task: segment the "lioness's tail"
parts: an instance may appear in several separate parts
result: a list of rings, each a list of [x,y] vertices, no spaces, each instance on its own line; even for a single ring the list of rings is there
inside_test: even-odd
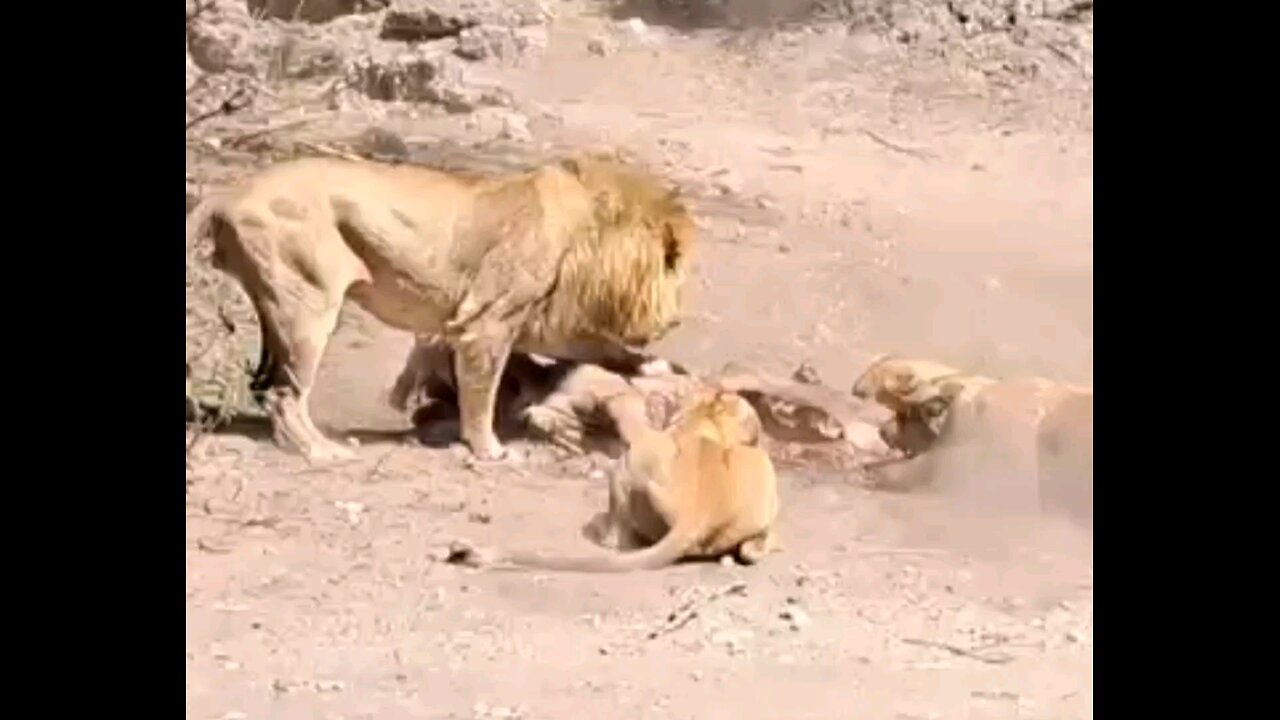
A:
[[[228,222],[223,213],[223,194],[211,194],[202,199],[187,216],[186,235],[188,253],[199,243],[206,240],[210,241],[213,247],[210,262],[212,267],[224,271],[228,270],[225,244],[217,241],[220,234],[235,232],[234,226]],[[258,364],[251,374],[250,391],[256,402],[260,404],[264,401],[264,393],[279,373],[281,365],[271,350],[272,345],[265,320],[258,311],[258,319],[262,334],[261,350]]]
[[[580,572],[610,573],[657,569],[671,565],[684,556],[693,541],[701,532],[700,523],[691,522],[673,527],[658,543],[640,550],[617,554],[602,555],[591,557],[551,557],[533,553],[513,553],[503,558],[509,563],[519,567],[559,571]]]

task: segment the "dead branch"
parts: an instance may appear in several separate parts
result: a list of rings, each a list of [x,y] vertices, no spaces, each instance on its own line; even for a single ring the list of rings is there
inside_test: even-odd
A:
[[[899,144],[889,140],[869,129],[860,127],[860,131],[870,139],[884,147],[893,151],[911,156],[921,160],[929,160],[937,157],[936,153],[926,149],[920,148],[914,148]]]
[[[987,646],[970,650],[946,643],[935,641],[911,638],[903,638],[902,642],[908,644],[939,649],[946,651],[953,655],[976,660],[989,664],[1005,664],[1010,662],[1015,658],[1011,655],[1002,653],[989,654],[983,652],[991,649],[994,645]]]
[[[190,130],[197,125],[213,117],[221,115],[225,116],[234,114],[247,107],[253,102],[253,94],[248,86],[241,86],[236,89],[215,108],[194,117],[186,123],[186,130]]]
[[[718,599],[731,595],[745,595],[748,585],[742,581],[736,581],[719,588],[715,589],[706,594],[698,593],[683,602],[667,615],[663,623],[646,634],[646,639],[653,640],[663,635],[672,633],[682,628],[699,615],[699,611]]]

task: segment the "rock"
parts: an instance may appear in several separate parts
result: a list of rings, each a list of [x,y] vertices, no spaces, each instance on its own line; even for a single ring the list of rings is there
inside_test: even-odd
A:
[[[422,42],[457,36],[471,24],[456,16],[443,15],[424,5],[420,7],[407,9],[401,8],[393,9],[386,14],[379,38],[386,40],[392,40],[408,42]]]
[[[426,102],[441,105],[449,112],[466,113],[485,106],[510,106],[513,102],[510,93],[501,87],[477,81],[469,77],[462,61],[452,55],[450,47],[443,47],[440,42],[416,48],[404,49],[388,45],[376,46],[373,51],[350,62],[347,71],[348,87],[371,99],[381,101]]]
[[[504,108],[486,107],[477,110],[467,119],[466,127],[470,135],[482,141],[493,140],[509,140],[520,143],[532,142],[533,137],[528,125],[528,118],[516,111]]]
[[[537,0],[517,0],[508,2],[503,0],[393,0],[385,18],[380,36],[384,39],[411,42],[421,42],[459,36],[463,30],[482,24],[503,27],[522,27],[544,23],[551,15]]]
[[[616,49],[613,43],[609,39],[602,37],[596,37],[589,40],[587,44],[587,49],[589,53],[602,57],[610,55],[614,53]]]
[[[464,29],[459,35],[455,54],[465,59],[475,61],[493,59],[505,62],[516,62],[530,55],[538,54],[545,50],[547,43],[546,29],[539,27],[514,28],[506,26],[477,25]]]
[[[201,74],[200,70],[193,60],[189,50],[186,54],[186,85],[187,89],[191,88],[199,78]]]
[[[648,33],[648,27],[644,21],[638,17],[631,17],[621,22],[621,27],[635,38],[642,38]]]
[[[252,76],[235,72],[201,74],[189,88],[186,97],[186,121],[190,123],[197,118],[205,117],[224,112],[234,112],[249,107],[257,98],[258,83]]]
[[[821,385],[822,383],[816,369],[811,364],[804,362],[799,365],[792,375],[792,378],[798,382],[808,385]]]
[[[348,15],[375,12],[384,9],[388,4],[387,0],[250,0],[243,4],[254,17],[278,19],[288,21],[301,21],[313,23],[323,23]]]
[[[294,79],[305,79],[341,73],[345,57],[341,44],[330,39],[309,37],[297,32],[284,32],[271,59],[267,76],[273,79],[289,78]]]
[[[257,27],[244,3],[233,0],[213,0],[200,6],[199,12],[189,12],[186,21],[187,51],[195,66],[207,73],[238,72],[261,78],[270,54],[265,51],[270,44],[270,38],[264,43],[263,31]]]
[[[476,568],[481,567],[487,560],[482,552],[466,541],[459,540],[451,542],[443,559],[445,563],[467,567]]]
[[[353,144],[357,154],[372,159],[383,161],[406,161],[409,156],[409,148],[399,135],[383,128],[374,126],[367,129],[358,136]]]
[[[787,622],[791,630],[798,631],[803,629],[811,624],[811,620],[805,611],[797,605],[788,605],[780,614],[781,619]]]

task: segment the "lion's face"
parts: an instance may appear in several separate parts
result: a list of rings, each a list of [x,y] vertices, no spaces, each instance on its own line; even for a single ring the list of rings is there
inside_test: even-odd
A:
[[[559,313],[572,306],[579,332],[594,334],[631,346],[644,346],[661,338],[679,325],[685,284],[691,272],[691,254],[697,230],[689,212],[678,196],[678,191],[668,190],[655,178],[600,161],[580,160],[566,165],[590,195],[592,211],[582,231],[563,261],[557,292],[562,300]]]
[[[639,232],[648,237],[636,238],[618,238],[618,242],[633,242],[647,244],[660,251],[646,257],[637,281],[637,287],[643,291],[636,296],[622,340],[630,345],[641,346],[660,340],[680,325],[685,286],[691,270],[688,253],[694,241],[695,229],[689,215],[682,213],[647,222]]]

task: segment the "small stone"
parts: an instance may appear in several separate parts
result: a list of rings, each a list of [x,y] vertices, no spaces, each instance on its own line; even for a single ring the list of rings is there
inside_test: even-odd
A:
[[[811,624],[811,620],[805,611],[797,605],[790,605],[781,612],[780,616],[783,620],[787,621],[790,628],[794,631],[799,631]]]
[[[498,137],[518,142],[532,142],[533,135],[528,125],[528,119],[523,115],[516,113],[505,113],[501,119],[502,124]]]
[[[371,127],[362,132],[355,140],[355,149],[360,154],[374,159],[403,161],[409,158],[409,148],[400,135],[380,127]]]
[[[821,385],[821,380],[816,369],[810,364],[805,362],[800,364],[793,373],[792,378],[798,382],[810,385]]]
[[[356,525],[360,522],[361,514],[366,507],[361,503],[355,502],[334,501],[334,506],[345,513],[347,522],[352,525]]]
[[[345,687],[345,683],[337,680],[329,680],[325,681],[316,681],[314,685],[317,692],[341,692]]]
[[[454,541],[450,543],[444,562],[451,564],[469,567],[478,567],[483,564],[483,559],[479,551],[464,541]]]
[[[587,49],[589,53],[597,56],[604,57],[612,54],[614,50],[611,43],[605,39],[597,37],[589,40],[587,44]]]
[[[647,33],[648,28],[645,22],[640,17],[633,17],[622,21],[621,26],[636,37],[642,37]]]

